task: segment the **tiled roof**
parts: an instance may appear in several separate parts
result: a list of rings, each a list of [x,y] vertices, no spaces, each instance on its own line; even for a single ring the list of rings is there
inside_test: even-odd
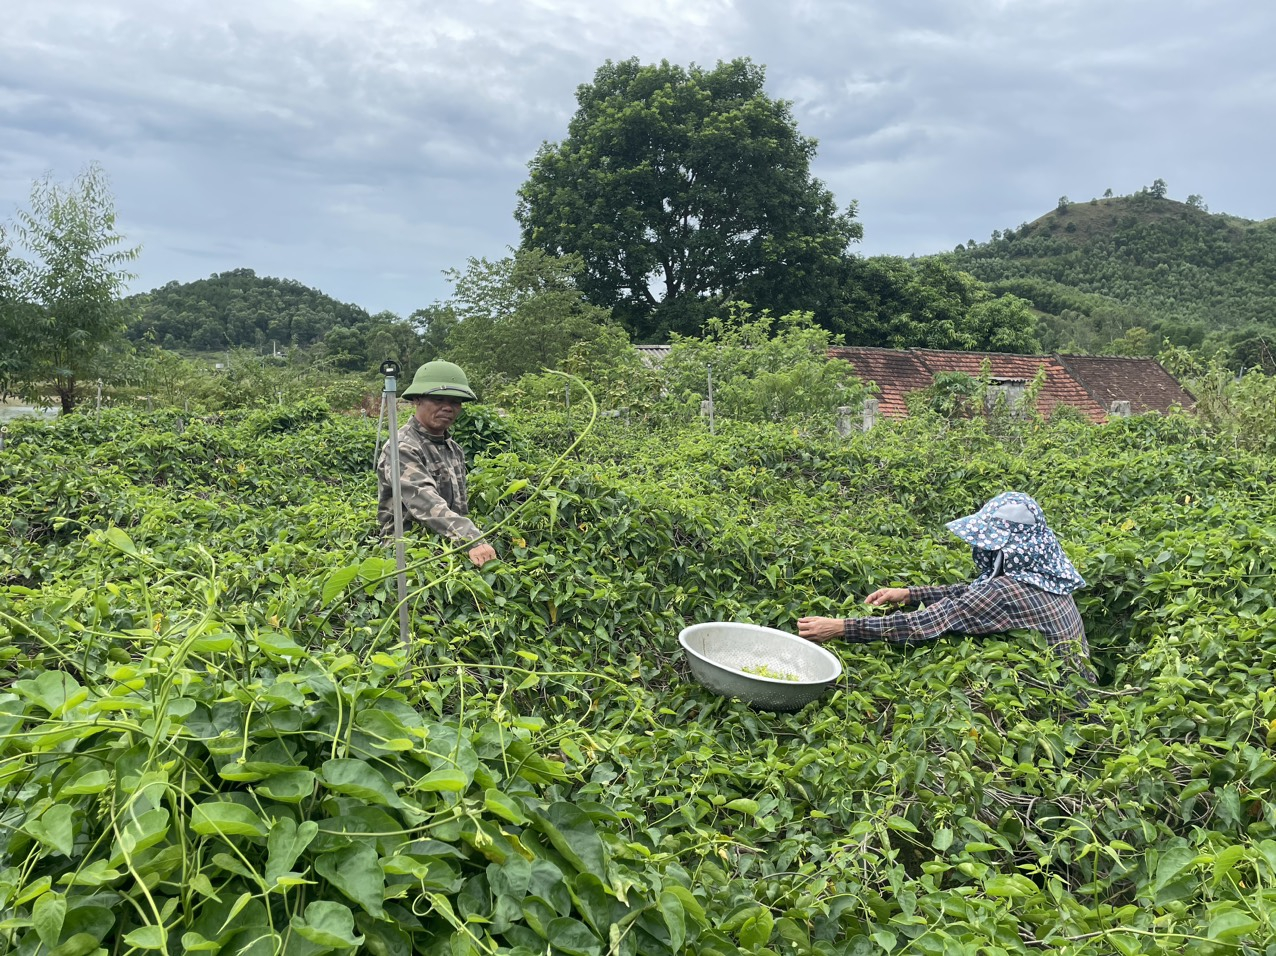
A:
[[[1058,406],[1068,405],[1076,408],[1093,421],[1102,422],[1106,417],[1106,406],[1100,405],[1066,369],[1056,356],[1036,356],[996,353],[962,352],[927,350],[916,350],[923,363],[933,372],[961,372],[977,378],[985,361],[989,363],[991,377],[1031,383],[1041,367],[1045,366],[1046,378],[1038,395],[1037,411],[1048,418]]]
[[[1106,419],[1105,408],[1077,381],[1070,375],[1058,357],[916,349],[898,350],[877,348],[837,347],[829,350],[830,357],[841,358],[851,363],[860,380],[877,384],[880,412],[887,417],[902,417],[907,414],[905,400],[908,394],[929,387],[939,372],[959,372],[975,377],[979,376],[986,360],[992,377],[1028,384],[1033,381],[1040,367],[1045,366],[1046,379],[1038,395],[1037,410],[1046,417],[1061,405],[1073,406],[1092,421],[1100,422]]]
[[[932,384],[933,376],[914,351],[865,347],[835,347],[829,349],[829,357],[845,359],[852,365],[858,378],[865,383],[874,382],[879,390],[875,396],[878,400],[880,414],[890,417],[903,417],[908,413],[904,402],[906,394],[926,388]]]
[[[1133,415],[1154,411],[1167,414],[1175,405],[1190,409],[1194,404],[1194,398],[1155,359],[1097,356],[1059,355],[1059,359],[1064,367],[1089,393],[1102,408],[1110,409],[1113,401],[1129,400]]]
[[[671,349],[671,345],[636,345],[634,347],[648,366],[657,366],[667,357]]]
[[[1037,410],[1047,418],[1058,406],[1071,406],[1096,423],[1106,420],[1114,400],[1130,400],[1132,414],[1154,411],[1166,413],[1175,405],[1191,408],[1195,400],[1155,359],[1093,356],[1033,355],[841,346],[828,349],[829,356],[850,362],[861,382],[876,384],[880,415],[903,418],[907,413],[905,396],[930,386],[939,372],[959,372],[978,378],[986,361],[992,378],[1030,385],[1043,365],[1047,376],[1037,398]],[[670,353],[670,345],[637,345],[637,351],[649,365],[658,365]]]

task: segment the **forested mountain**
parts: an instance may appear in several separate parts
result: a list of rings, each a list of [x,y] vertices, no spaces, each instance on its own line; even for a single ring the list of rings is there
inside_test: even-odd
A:
[[[1062,197],[1056,209],[1031,223],[994,233],[989,243],[965,245],[942,257],[997,289],[1028,299],[1041,314],[1039,330],[1044,348],[1082,351],[1155,352],[1164,339],[1188,347],[1223,348],[1234,366],[1272,365],[1272,355],[1276,350],[1276,219],[1255,222],[1208,212],[1198,196],[1181,203],[1164,197],[1163,181],[1135,195],[1073,203]]]
[[[173,281],[149,293],[131,297],[126,303],[137,316],[129,323],[128,336],[135,341],[150,340],[162,347],[177,350],[212,351],[233,348],[313,346],[335,327],[347,328],[368,323],[370,315],[360,306],[342,303],[295,280],[261,277],[250,269],[238,269],[188,283]]]

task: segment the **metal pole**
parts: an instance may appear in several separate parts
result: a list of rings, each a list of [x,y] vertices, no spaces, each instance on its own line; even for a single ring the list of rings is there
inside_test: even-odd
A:
[[[715,434],[713,393],[712,376],[712,366],[710,362],[707,366],[708,390],[709,414],[709,427],[711,435]]]
[[[405,650],[410,646],[406,577],[406,559],[403,535],[403,514],[400,482],[401,478],[397,437],[397,375],[399,370],[397,364],[389,361],[382,364],[381,369],[386,376],[382,402],[388,407],[388,442],[387,446],[392,493],[392,508],[394,523],[394,538],[400,637]]]

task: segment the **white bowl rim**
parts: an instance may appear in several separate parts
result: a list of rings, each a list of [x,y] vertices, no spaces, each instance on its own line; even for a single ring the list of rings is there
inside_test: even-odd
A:
[[[748,679],[791,687],[798,686],[828,685],[842,676],[843,668],[840,659],[825,648],[816,643],[789,632],[765,626],[742,622],[716,621],[699,623],[683,628],[679,634],[679,642],[686,653],[709,665]],[[687,636],[699,630],[727,626],[776,636],[792,641],[796,641],[808,646],[822,655],[833,665],[834,671],[830,677],[813,681],[802,680],[792,681],[746,672],[707,657],[687,644]]]

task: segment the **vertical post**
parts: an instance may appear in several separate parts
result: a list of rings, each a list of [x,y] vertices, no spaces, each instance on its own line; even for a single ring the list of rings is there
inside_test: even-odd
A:
[[[406,580],[406,559],[403,535],[403,519],[400,480],[401,479],[397,437],[397,363],[389,361],[382,364],[381,370],[386,375],[382,402],[388,404],[388,428],[389,434],[387,447],[391,482],[398,606],[400,637],[405,650],[410,646]]]
[[[707,364],[708,400],[709,429],[711,435],[715,435],[714,405],[713,394],[712,367],[711,363]]]
[[[876,424],[879,418],[880,406],[879,400],[875,398],[865,398],[863,405],[863,431],[867,432]]]
[[[3,452],[5,443],[5,438],[7,434],[7,426],[0,426],[0,452]]]
[[[146,405],[148,413],[153,411],[152,397],[150,395],[146,395]]]
[[[283,390],[278,390],[277,393],[277,404],[282,405],[283,403]]]
[[[101,407],[102,387],[102,380],[98,379],[96,383],[96,410],[97,414],[100,414]]]
[[[852,408],[849,406],[841,406],[836,409],[836,423],[835,427],[838,434],[842,438],[848,438],[852,430],[851,420]]]

